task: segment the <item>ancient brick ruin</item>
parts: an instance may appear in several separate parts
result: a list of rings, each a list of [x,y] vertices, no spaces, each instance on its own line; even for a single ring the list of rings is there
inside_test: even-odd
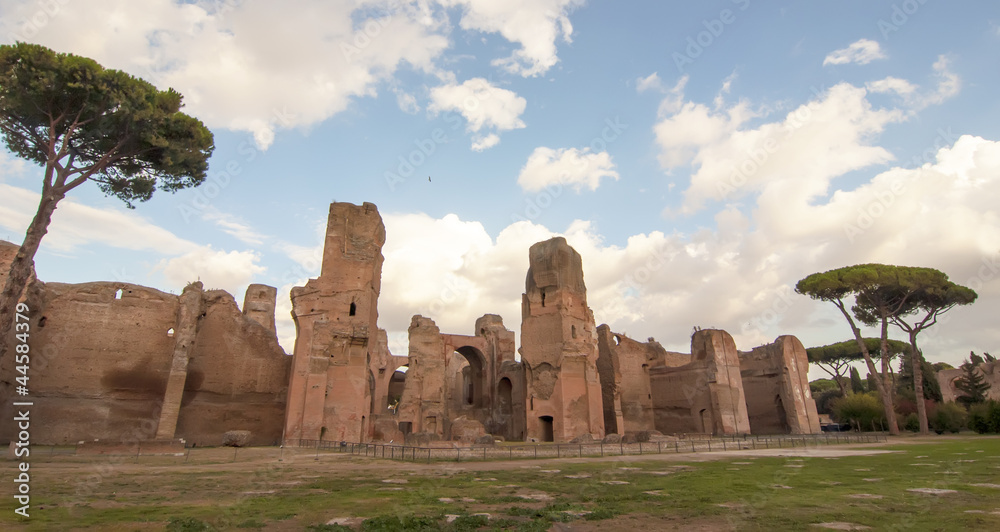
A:
[[[389,352],[386,332],[377,327],[385,229],[375,204],[330,204],[321,274],[290,293],[297,335],[293,355],[287,356],[276,341],[274,316],[276,289],[262,285],[250,285],[241,311],[230,294],[191,283],[179,296],[125,283],[102,282],[73,285],[32,281],[25,297],[32,310],[32,393],[38,418],[47,421],[31,434],[37,443],[64,443],[95,439],[121,441],[184,439],[189,444],[220,445],[225,431],[250,431],[252,445],[325,441],[392,441],[435,445],[442,441],[491,442],[495,439],[538,441],[583,441],[615,434],[630,438],[650,438],[657,434],[818,433],[816,408],[809,391],[805,350],[794,336],[781,336],[772,344],[741,353],[725,330],[698,330],[691,337],[691,353],[668,352],[652,338],[642,343],[597,325],[587,302],[583,259],[561,236],[531,245],[522,305],[520,349],[500,316],[488,314],[475,320],[471,336],[441,332],[431,317],[413,316],[409,329],[409,352],[403,357]],[[4,276],[17,246],[1,243],[0,270]],[[9,408],[12,382],[0,382],[1,408]],[[12,357],[6,358],[2,375],[12,375]]]
[[[182,438],[192,445],[221,445],[225,429],[251,430],[251,445],[272,445],[281,440],[290,361],[276,341],[273,325],[274,288],[250,285],[243,308],[272,309],[270,317],[241,312],[232,296],[221,290],[204,290],[200,282],[188,285],[180,296],[126,283],[100,282],[77,284],[31,282],[24,298],[31,310],[31,397],[34,403],[32,415],[45,422],[32,425],[32,441],[43,444],[62,444],[96,440],[126,442]],[[0,243],[1,283],[17,246]],[[10,414],[12,382],[1,382],[0,389],[5,417]],[[0,371],[5,376],[13,375],[13,357],[7,357]],[[0,428],[0,440],[11,439],[9,424]]]
[[[956,380],[963,376],[964,371],[960,368],[942,370],[937,372],[936,377],[938,381],[944,402],[954,402],[963,393],[956,386]],[[991,386],[986,392],[986,396],[988,400],[1000,401],[1000,361],[991,361],[987,360],[976,367],[976,371],[982,375]]]
[[[378,343],[377,308],[383,258],[381,250],[385,240],[385,229],[376,207],[368,202],[360,206],[344,203],[333,203],[330,208],[320,277],[290,291],[297,334],[293,358],[285,424],[285,439],[322,439],[360,441],[367,440],[376,391],[375,379],[370,367]]]

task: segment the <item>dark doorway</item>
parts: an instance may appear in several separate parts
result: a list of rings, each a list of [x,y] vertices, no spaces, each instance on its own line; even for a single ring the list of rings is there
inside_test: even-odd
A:
[[[779,429],[781,433],[790,433],[790,428],[787,419],[787,414],[780,395],[775,396],[775,407],[778,424]]]
[[[464,368],[461,374],[462,381],[461,392],[461,405],[471,406],[475,408],[481,408],[487,406],[484,395],[487,390],[484,385],[485,383],[485,362],[483,354],[476,348],[469,346],[462,346],[455,351],[460,355],[463,356],[468,363],[468,367]]]
[[[541,430],[542,434],[541,441],[546,442],[554,442],[553,420],[553,416],[540,416],[539,418],[541,425]]]

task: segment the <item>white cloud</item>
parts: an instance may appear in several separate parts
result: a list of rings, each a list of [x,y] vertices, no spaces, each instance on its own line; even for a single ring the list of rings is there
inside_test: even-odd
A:
[[[94,58],[106,66],[125,70],[162,87],[174,87],[185,96],[186,111],[204,120],[209,127],[223,127],[251,132],[261,148],[270,145],[277,130],[313,125],[345,109],[351,98],[375,95],[377,84],[388,79],[403,63],[417,70],[434,71],[434,60],[448,47],[447,20],[443,13],[429,14],[413,4],[388,1],[354,3],[305,0],[276,3],[263,1],[178,3],[168,0],[124,3],[112,0],[85,2],[57,2],[59,11],[38,29],[29,28],[32,42]],[[26,31],[17,21],[28,21],[39,9],[37,1],[23,0],[8,2],[0,9],[1,19],[7,22],[4,35]]]
[[[657,72],[655,72],[644,78],[641,77],[636,79],[636,88],[637,92],[641,93],[652,90],[652,91],[663,92],[666,90],[662,83],[662,81],[659,77]]]
[[[916,91],[917,87],[905,80],[890,76],[880,80],[867,83],[866,87],[869,91],[877,93],[894,93],[901,96],[908,96],[912,94]]]
[[[191,282],[200,280],[206,289],[221,289],[225,290],[240,300],[248,285],[257,277],[265,273],[266,269],[258,264],[260,257],[255,251],[229,251],[215,250],[206,245],[176,257],[161,260],[155,269],[163,271],[163,275],[171,285],[182,287]]]
[[[12,155],[4,149],[0,149],[0,184],[7,179],[4,178],[13,177],[18,177],[22,175],[26,167],[26,161]]]
[[[233,215],[222,212],[210,207],[206,209],[202,217],[204,220],[212,222],[219,227],[222,231],[247,244],[256,245],[262,244],[266,237],[256,231],[244,221]]]
[[[894,94],[898,96],[906,107],[910,108],[911,112],[916,112],[932,105],[939,105],[952,98],[960,92],[962,83],[960,78],[949,69],[950,63],[947,57],[942,55],[933,64],[934,77],[937,83],[933,89],[921,92],[920,87],[907,81],[891,76],[866,84],[866,88],[872,92]]]
[[[519,43],[521,48],[513,52],[511,56],[494,60],[493,64],[513,73],[528,77],[543,74],[558,62],[556,43],[560,38],[570,43],[573,29],[567,15],[576,7],[583,4],[583,0],[441,0],[442,4],[448,6],[460,6],[464,8],[460,24],[462,28],[500,34],[509,41]]]
[[[67,198],[60,202],[42,244],[42,248],[61,253],[70,253],[94,243],[130,250],[154,251],[164,254],[175,254],[187,252],[197,247],[195,243],[178,237],[171,232],[154,224],[144,217],[127,209],[99,208],[88,206]],[[0,207],[0,225],[23,236],[35,213],[40,197],[39,193],[0,183],[0,193],[6,200]]]
[[[572,26],[567,16],[583,0],[445,0],[438,2],[399,2],[395,0],[331,1],[321,0],[292,0],[278,4],[261,0],[185,3],[168,0],[124,3],[114,0],[55,2],[41,25],[32,22],[41,9],[35,0],[12,0],[0,6],[0,34],[7,40],[19,39],[90,57],[108,67],[121,69],[145,79],[162,88],[174,87],[185,96],[185,111],[203,120],[211,128],[222,127],[251,133],[259,147],[267,148],[280,130],[311,126],[345,110],[352,99],[376,96],[380,85],[393,82],[398,69],[408,68],[447,80],[455,75],[441,68],[453,29],[447,8],[462,6],[461,27],[466,30],[495,33],[520,46],[511,56],[493,62],[506,70],[526,76],[542,75],[557,62],[556,41],[570,41]],[[420,107],[414,95],[396,92],[397,103],[404,112],[415,113]]]
[[[545,147],[539,147],[534,150],[521,170],[517,181],[523,190],[531,192],[539,191],[551,186],[569,185],[578,191],[584,187],[596,191],[602,177],[607,177],[616,180],[620,177],[608,152],[593,153],[587,148],[552,149]]]
[[[467,120],[467,131],[475,133],[484,133],[474,140],[473,149],[480,151],[496,144],[499,140],[495,132],[524,128],[525,124],[520,118],[526,107],[526,100],[512,91],[496,87],[484,78],[472,78],[459,85],[451,83],[431,89],[431,103],[428,109],[433,113],[457,111]]]
[[[865,65],[876,59],[883,59],[887,58],[886,54],[882,51],[879,42],[863,38],[851,44],[846,48],[834,51],[827,55],[824,60],[823,65],[831,64],[836,65],[851,63]]]
[[[500,137],[493,133],[483,136],[478,136],[473,138],[472,150],[475,151],[480,152],[490,148],[496,145],[500,142]]]
[[[667,170],[689,165],[693,168],[690,184],[684,193],[683,213],[692,213],[702,209],[707,200],[732,200],[760,190],[767,184],[781,187],[788,204],[808,204],[813,198],[826,192],[831,179],[847,172],[892,161],[892,154],[873,143],[875,136],[889,124],[903,120],[906,116],[899,110],[874,108],[867,99],[865,90],[841,82],[816,99],[800,106],[778,121],[762,123],[756,127],[746,127],[746,123],[757,114],[743,100],[727,108],[713,110],[700,103],[684,102],[676,112],[666,114],[654,127],[659,146],[661,165]],[[678,107],[671,99],[670,109]]]
[[[396,89],[395,92],[397,99],[397,104],[402,111],[409,114],[416,114],[421,110],[415,96],[400,89]]]
[[[687,350],[692,326],[723,328],[731,333],[742,351],[770,341],[782,334],[796,334],[808,347],[850,338],[850,329],[832,306],[793,293],[795,283],[808,274],[854,264],[873,262],[935,267],[949,274],[954,281],[975,288],[981,296],[976,305],[952,311],[953,318],[920,340],[929,359],[956,362],[971,349],[988,350],[1000,340],[1000,332],[990,322],[1000,311],[1000,216],[994,198],[1000,197],[1000,142],[965,136],[938,151],[932,162],[915,169],[891,168],[859,185],[814,202],[788,201],[783,192],[788,186],[781,182],[767,183],[750,216],[728,206],[715,215],[715,227],[690,234],[653,232],[633,235],[622,245],[608,245],[588,221],[575,221],[562,233],[582,257],[589,302],[597,321],[640,340],[652,335],[669,349]],[[492,239],[481,224],[449,215],[439,219],[418,215],[385,215],[387,232],[379,323],[397,337],[404,335],[411,316],[418,313],[433,318],[445,333],[470,334],[475,319],[485,313],[500,313],[509,329],[520,330],[520,302],[530,245],[557,234],[548,228],[528,222],[514,222]],[[866,213],[873,213],[860,234],[851,235],[845,230]]]
[[[103,245],[115,249],[151,252],[162,257],[150,273],[162,271],[170,289],[183,287],[189,282],[200,278],[207,288],[224,288],[239,299],[254,277],[263,274],[265,269],[257,264],[259,257],[254,251],[225,251],[213,249],[182,238],[133,211],[105,207],[101,208],[85,205],[68,198],[61,201],[41,245],[42,250],[65,255],[72,255],[95,244]],[[30,222],[39,199],[38,193],[0,183],[0,194],[7,200],[0,207],[0,226],[22,236]],[[236,223],[229,228],[242,236],[257,235]],[[220,214],[214,219],[225,227],[231,220],[225,215]],[[59,281],[59,279],[41,279],[45,281]],[[133,281],[149,283],[148,279]]]

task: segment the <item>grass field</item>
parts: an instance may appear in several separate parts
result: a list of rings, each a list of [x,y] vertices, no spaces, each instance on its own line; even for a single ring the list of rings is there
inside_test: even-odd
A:
[[[1000,438],[964,435],[921,438],[903,437],[878,445],[839,445],[779,450],[486,462],[416,464],[346,455],[284,450],[279,462],[277,449],[201,449],[186,457],[119,457],[52,454],[31,457],[31,518],[16,516],[13,484],[16,462],[8,462],[0,508],[0,530],[381,530],[762,530],[798,530],[820,523],[848,523],[878,530],[1000,530]],[[907,491],[925,488],[955,491],[936,495]],[[878,454],[850,455],[853,451]]]

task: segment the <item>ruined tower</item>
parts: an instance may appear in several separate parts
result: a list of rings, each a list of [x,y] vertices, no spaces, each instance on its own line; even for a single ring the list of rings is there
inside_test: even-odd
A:
[[[385,228],[375,205],[367,202],[360,206],[348,203],[332,203],[330,209],[320,278],[308,280],[305,287],[292,288],[293,317],[297,331],[285,426],[285,439],[367,441],[375,380],[369,368],[377,337],[377,304],[383,259],[381,249],[385,241]]]
[[[596,364],[598,353],[594,316],[587,305],[581,257],[561,236],[531,245],[525,292],[522,296],[521,357],[525,367],[527,388],[526,407],[527,437],[545,441],[568,441],[585,433],[600,439],[604,434],[601,388]]]
[[[741,378],[745,393],[750,427],[753,434],[770,434],[779,433],[805,434],[821,432],[815,402],[811,395],[808,378],[808,358],[805,348],[795,336],[785,335],[777,338],[774,343],[754,348],[750,353],[740,353]]]

